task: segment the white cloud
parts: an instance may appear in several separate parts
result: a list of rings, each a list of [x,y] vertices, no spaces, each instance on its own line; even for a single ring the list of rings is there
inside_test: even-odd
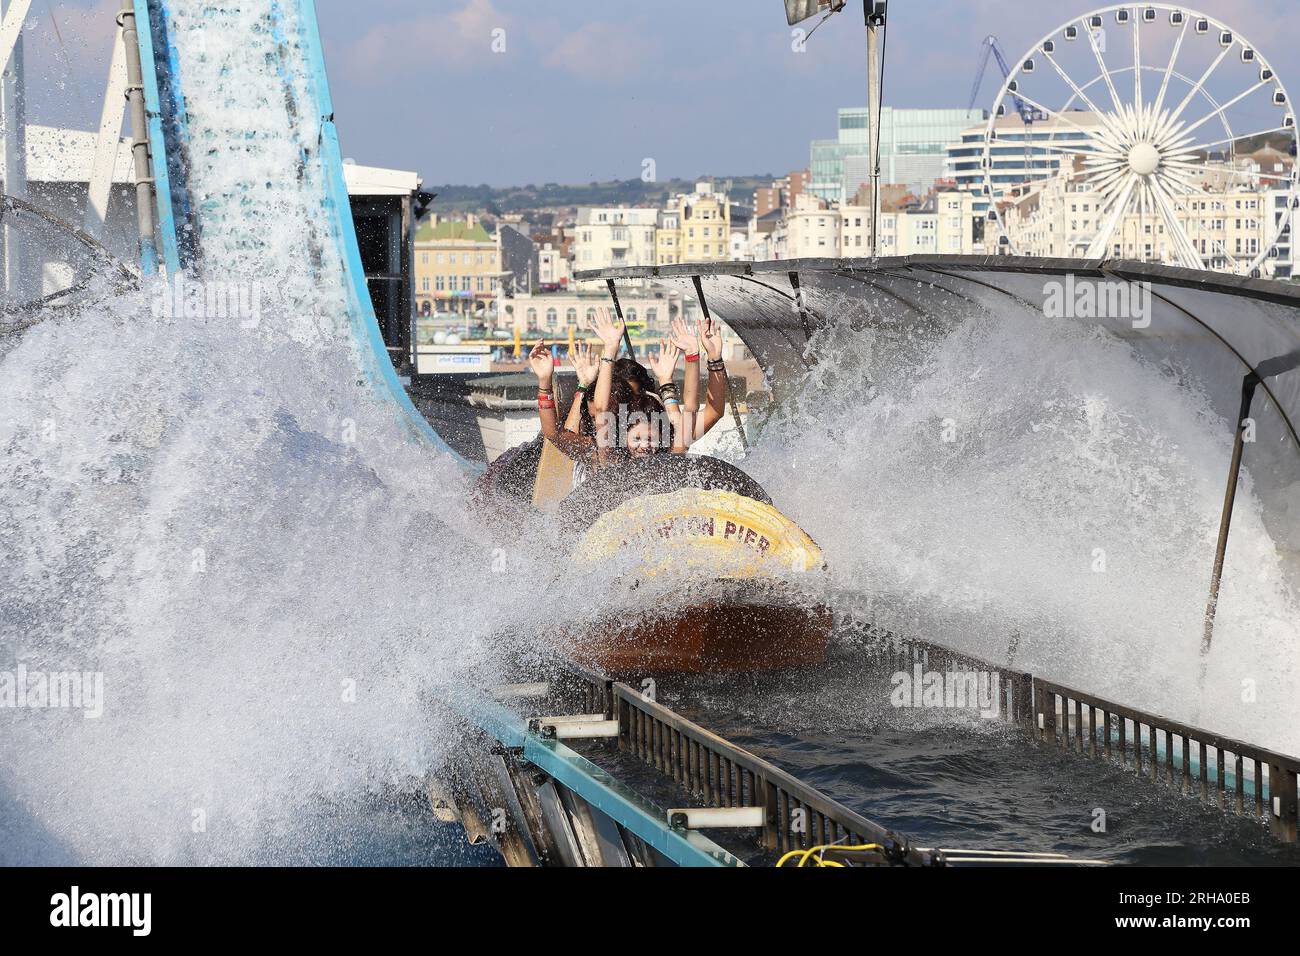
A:
[[[582,78],[604,82],[618,81],[639,74],[657,61],[661,54],[660,45],[633,24],[594,22],[557,33],[542,61],[544,65],[561,70]]]
[[[456,72],[489,65],[489,59],[499,55],[492,52],[493,30],[505,29],[506,56],[519,38],[511,37],[510,18],[498,11],[490,0],[469,0],[464,6],[452,13],[426,13],[375,25],[354,41],[341,46],[338,63],[349,82],[372,85],[390,82],[394,69],[430,68],[437,72]]]

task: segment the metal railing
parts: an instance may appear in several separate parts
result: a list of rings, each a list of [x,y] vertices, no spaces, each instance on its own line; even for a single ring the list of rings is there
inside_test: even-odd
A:
[[[1140,779],[1172,786],[1211,805],[1267,823],[1272,834],[1282,841],[1297,842],[1298,821],[1297,799],[1300,759],[1097,697],[1027,673],[1016,671],[940,646],[878,630],[868,632],[875,641],[865,649],[866,658],[898,672],[917,664],[933,670],[956,667],[967,670],[980,670],[999,675],[999,717],[1023,729],[1037,742],[1096,759],[1108,759],[1133,770]]]
[[[619,721],[619,747],[674,780],[682,788],[709,807],[762,806],[765,811],[760,843],[767,849],[782,853],[835,843],[851,846],[879,844],[885,857],[918,866],[938,862],[931,852],[914,849],[906,838],[849,810],[797,778],[688,720],[622,682],[610,684],[610,716]]]

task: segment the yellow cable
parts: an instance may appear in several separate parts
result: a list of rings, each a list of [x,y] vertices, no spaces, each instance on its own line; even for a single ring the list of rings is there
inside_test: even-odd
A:
[[[863,851],[884,849],[877,843],[859,845],[845,846],[835,844],[818,845],[805,850],[796,849],[788,852],[781,857],[775,865],[782,868],[787,861],[796,856],[801,857],[797,867],[804,867],[811,856],[816,853],[823,853],[829,849],[845,851]],[[844,867],[840,863],[824,860],[819,856],[814,866],[829,866]]]

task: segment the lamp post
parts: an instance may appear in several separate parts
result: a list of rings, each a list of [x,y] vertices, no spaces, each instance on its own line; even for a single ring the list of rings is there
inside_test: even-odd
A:
[[[886,24],[887,0],[863,0],[864,19],[867,35],[868,95],[868,156],[871,168],[871,182],[872,204],[870,215],[870,256],[875,257],[877,253],[877,223],[880,206],[879,193],[880,168],[879,161],[879,123],[881,100],[881,37]],[[826,17],[844,8],[847,0],[784,0],[788,24],[793,25],[824,11]]]

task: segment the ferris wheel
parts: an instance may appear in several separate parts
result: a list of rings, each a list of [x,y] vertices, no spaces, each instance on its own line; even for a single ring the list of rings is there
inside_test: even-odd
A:
[[[983,191],[1000,253],[1078,255],[1088,258],[1122,257],[1259,276],[1288,229],[1298,199],[1295,114],[1280,77],[1258,48],[1237,31],[1213,17],[1170,4],[1120,4],[1084,13],[1044,36],[1013,65],[991,108],[982,150]]]

